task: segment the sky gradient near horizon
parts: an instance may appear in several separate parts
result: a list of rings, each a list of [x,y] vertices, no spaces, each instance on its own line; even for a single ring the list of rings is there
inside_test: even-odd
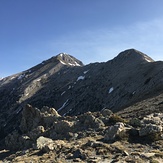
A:
[[[0,77],[5,77],[22,71],[28,69],[37,64],[59,53],[64,52],[74,56],[85,64],[92,62],[98,62],[107,61],[114,58],[119,53],[127,49],[134,48],[148,55],[155,60],[163,60],[163,48],[162,44],[163,40],[163,0],[102,0],[0,0]]]

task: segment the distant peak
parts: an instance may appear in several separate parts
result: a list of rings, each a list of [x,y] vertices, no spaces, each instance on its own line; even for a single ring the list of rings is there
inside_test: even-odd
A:
[[[83,66],[84,65],[81,61],[70,55],[65,53],[59,53],[56,57],[58,61],[59,59],[60,63],[65,65],[72,66]]]
[[[140,62],[138,63],[143,62],[154,62],[154,60],[147,55],[135,49],[130,49],[126,50],[120,53],[119,54],[117,57],[114,58],[117,60],[121,60],[121,61],[125,60],[133,62]]]

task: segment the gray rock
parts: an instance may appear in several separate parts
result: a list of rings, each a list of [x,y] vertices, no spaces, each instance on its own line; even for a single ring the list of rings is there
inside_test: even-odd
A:
[[[109,117],[114,113],[109,109],[105,108],[101,110],[101,114],[105,117]]]
[[[84,114],[82,118],[83,118],[84,124],[85,127],[88,128],[100,128],[105,126],[105,125],[101,119],[100,121],[100,119],[95,117],[91,112],[88,112]]]
[[[52,139],[41,136],[41,137],[38,138],[36,144],[36,148],[43,151],[48,152],[51,150],[54,150],[54,143]]]
[[[139,130],[139,136],[145,136],[153,133],[157,133],[162,131],[162,126],[157,125],[153,124],[147,124]]]
[[[125,127],[123,123],[119,122],[117,122],[114,126],[110,126],[107,130],[105,135],[104,136],[104,140],[109,141],[114,140],[119,133],[124,130],[125,130]]]

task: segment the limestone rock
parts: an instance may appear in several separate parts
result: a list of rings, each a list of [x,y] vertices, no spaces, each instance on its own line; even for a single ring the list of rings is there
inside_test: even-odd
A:
[[[114,140],[119,133],[124,130],[125,130],[124,124],[120,122],[117,122],[114,126],[110,126],[107,130],[105,135],[104,136],[104,140],[109,141]]]
[[[162,126],[153,124],[147,124],[139,130],[139,136],[145,136],[149,134],[161,132],[162,130]]]
[[[42,108],[40,112],[40,110],[36,108],[31,106],[32,105],[27,104],[24,108],[22,112],[22,117],[20,125],[20,128],[23,133],[26,133],[37,128],[39,126],[43,125],[43,127],[48,127],[52,125],[56,119],[60,117],[60,116],[57,111],[53,108],[45,107]]]
[[[109,109],[105,108],[101,110],[101,114],[105,117],[109,117],[114,113]]]
[[[82,116],[83,120],[80,120],[82,121],[80,122],[85,121],[83,122],[85,127],[88,128],[100,128],[105,126],[105,125],[101,119],[100,121],[100,119],[95,117],[91,112],[88,112],[86,113]]]
[[[41,136],[41,137],[38,138],[36,144],[36,148],[43,151],[48,152],[49,152],[49,151],[54,149],[53,140],[52,139]]]
[[[41,121],[41,113],[39,109],[35,108],[28,104],[28,105],[25,106],[22,112],[22,118],[20,126],[21,131],[24,133],[25,133],[37,127]]]

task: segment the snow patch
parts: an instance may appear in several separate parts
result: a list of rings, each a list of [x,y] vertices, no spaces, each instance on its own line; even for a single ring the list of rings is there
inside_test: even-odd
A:
[[[87,74],[89,70],[85,71],[82,73]]]
[[[153,62],[151,59],[146,56],[144,56],[144,59],[148,62]]]
[[[71,86],[69,86],[68,89],[71,89]]]
[[[109,95],[114,89],[112,86],[109,90]]]
[[[133,94],[131,95],[133,95],[137,92],[135,91],[131,93]]]
[[[36,80],[37,82],[41,81],[41,78],[39,78]]]
[[[26,93],[25,96],[28,96],[29,94],[30,93]]]
[[[61,93],[61,96],[65,94],[67,92],[65,91]]]
[[[77,79],[77,81],[82,80],[86,79],[85,78],[85,76],[79,76]]]
[[[16,113],[17,114],[23,109],[21,108],[19,108]]]
[[[67,104],[69,100],[68,98],[66,101],[57,111],[61,111],[64,107],[65,109],[65,107]]]
[[[15,78],[16,77],[11,77],[10,81],[11,80]]]
[[[66,65],[66,63],[60,60],[60,64],[61,63],[64,65]]]
[[[21,74],[17,79],[19,80],[25,77],[25,74]]]
[[[80,66],[82,65],[78,64],[75,60],[75,64],[76,66]]]

